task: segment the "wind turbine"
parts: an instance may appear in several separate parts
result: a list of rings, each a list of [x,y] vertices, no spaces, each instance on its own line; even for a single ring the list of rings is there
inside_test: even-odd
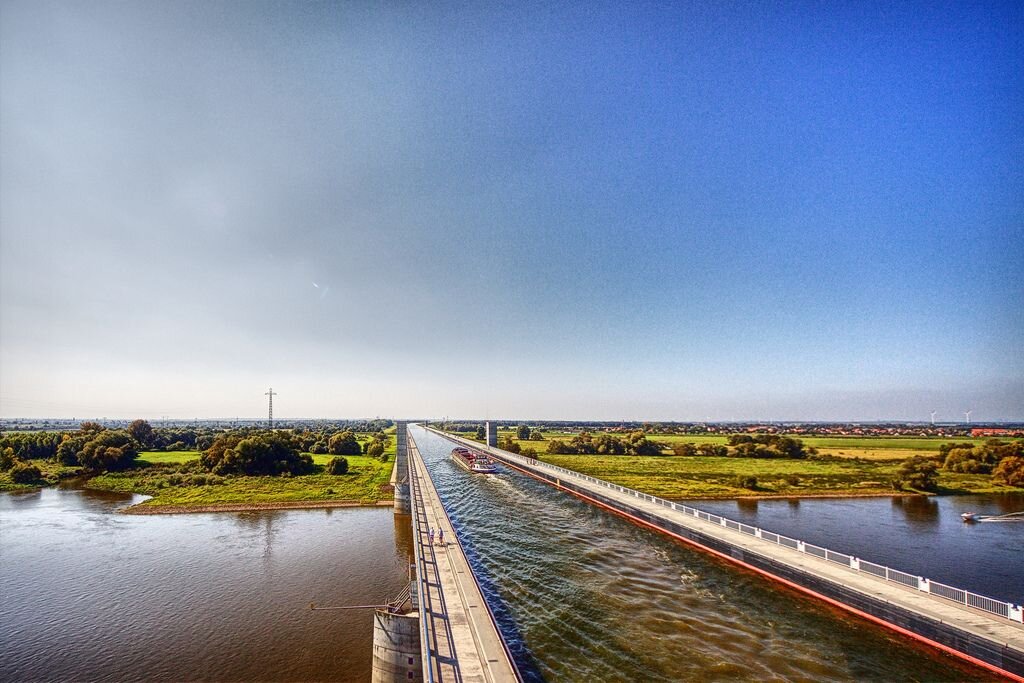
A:
[[[968,424],[970,424],[970,417],[973,410],[968,410],[964,412],[965,416],[967,425]]]
[[[931,425],[934,426],[935,424],[935,417],[937,413],[937,411],[931,411],[930,415],[931,419]]]

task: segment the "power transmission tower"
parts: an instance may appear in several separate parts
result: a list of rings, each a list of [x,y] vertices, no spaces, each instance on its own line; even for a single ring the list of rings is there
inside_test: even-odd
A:
[[[268,428],[273,430],[273,397],[275,393],[271,387],[265,395],[269,396]]]

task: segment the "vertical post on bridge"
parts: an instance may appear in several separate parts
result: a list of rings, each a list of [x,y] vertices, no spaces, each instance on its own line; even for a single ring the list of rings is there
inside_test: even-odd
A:
[[[394,498],[394,510],[396,514],[411,514],[411,508],[408,469],[408,442],[407,421],[399,420],[396,424],[396,455],[392,479]]]

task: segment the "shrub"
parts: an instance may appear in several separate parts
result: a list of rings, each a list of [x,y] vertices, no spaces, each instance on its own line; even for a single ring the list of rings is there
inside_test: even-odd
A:
[[[31,464],[19,461],[15,463],[11,469],[10,475],[13,482],[17,484],[33,484],[39,482],[42,478],[42,474],[39,468]]]
[[[347,430],[333,435],[328,442],[328,453],[335,455],[359,455],[362,451],[361,447],[355,435],[352,431]]]
[[[369,443],[366,451],[366,455],[370,457],[376,457],[378,458],[384,454],[384,445],[379,441],[373,441]]]
[[[383,463],[387,463],[389,460],[389,455],[385,453],[383,453],[379,456],[379,460]]]
[[[87,442],[77,456],[79,463],[87,469],[97,472],[108,471],[118,471],[130,468],[134,465],[138,454],[135,440],[124,430],[105,430],[98,433],[94,438]]]
[[[6,447],[0,453],[0,471],[6,471],[12,468],[15,463],[14,450],[10,447]]]
[[[251,434],[224,434],[217,437],[212,445],[200,458],[202,468],[219,475],[237,474],[250,475],[274,475],[278,476],[309,473],[314,469],[310,455],[301,454],[288,437],[275,431]]]
[[[1024,487],[1024,457],[1014,456],[1003,458],[993,473],[993,480],[997,482],[1017,487]]]
[[[785,477],[785,482],[790,486],[797,486],[802,482],[799,476],[792,474]]]
[[[903,463],[898,472],[898,478],[902,484],[920,491],[937,491],[938,465],[933,459],[922,456],[914,456]]]
[[[328,474],[335,475],[342,475],[348,472],[349,465],[348,460],[344,457],[333,457],[328,463],[326,469]]]
[[[734,483],[736,487],[754,490],[758,489],[758,481],[756,476],[741,475],[736,477]]]

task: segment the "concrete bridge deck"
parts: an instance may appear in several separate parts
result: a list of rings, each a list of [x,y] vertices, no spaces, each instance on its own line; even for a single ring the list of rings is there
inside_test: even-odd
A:
[[[450,440],[488,453],[501,463],[684,542],[695,546],[865,618],[1013,679],[1024,682],[1024,624],[984,612],[838,563],[761,537],[762,531],[747,527],[747,534],[723,524],[684,513],[680,505],[492,447],[432,430]],[[850,557],[849,562],[863,562]]]
[[[497,627],[414,441],[410,435],[408,439],[409,473],[421,632],[421,651],[424,681],[451,681],[493,683],[510,683],[522,680]],[[444,532],[444,544],[438,541],[438,529]],[[434,544],[430,543],[429,532],[435,530]]]

